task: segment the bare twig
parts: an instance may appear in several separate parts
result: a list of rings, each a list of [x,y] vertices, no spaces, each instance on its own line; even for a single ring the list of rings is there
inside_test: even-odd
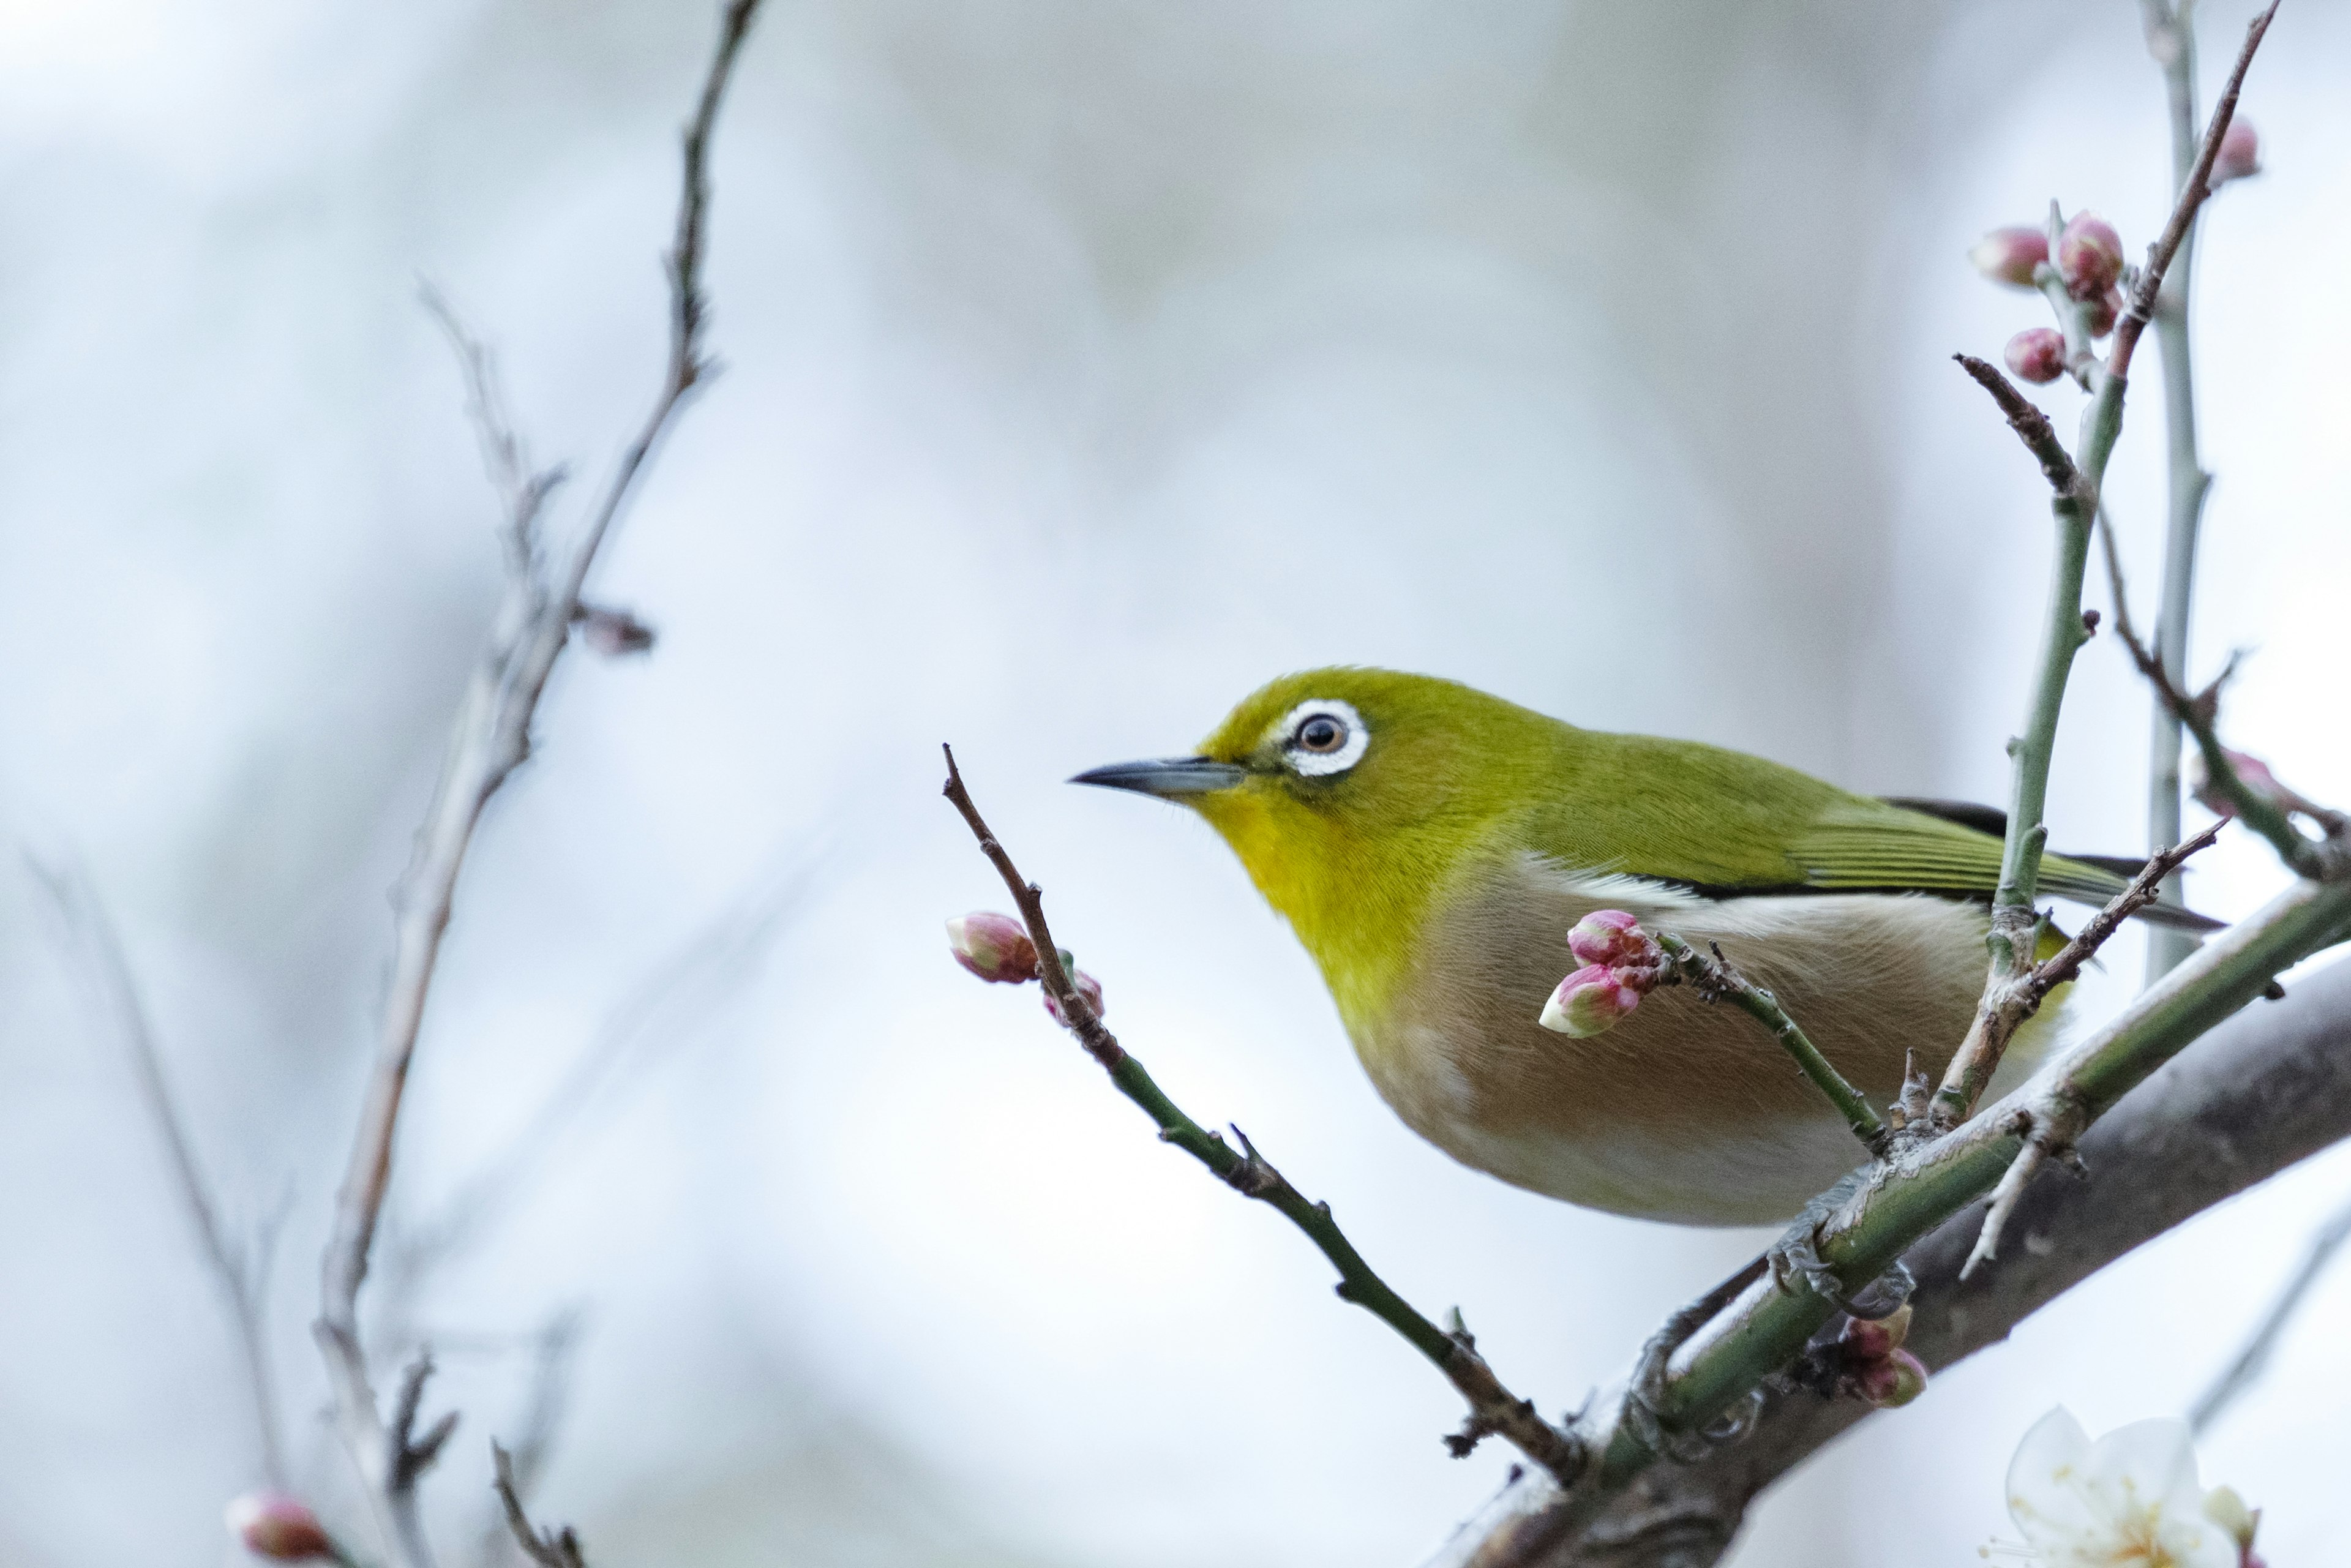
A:
[[[2157,300],[2155,325],[2163,368],[2168,458],[2168,498],[2163,580],[2156,645],[2175,685],[2185,680],[2189,619],[2201,517],[2211,480],[2199,455],[2189,321],[2190,286],[2200,217],[2189,225]],[[2147,43],[2164,77],[2169,124],[2170,176],[2175,191],[2187,183],[2198,154],[2194,33],[2189,4],[2143,0]],[[2151,716],[2148,785],[2148,843],[2153,846],[2179,841],[2182,826],[2181,729],[2174,716],[2158,700]],[[2150,980],[2178,963],[2194,945],[2187,932],[2157,927],[2149,932],[2147,975]],[[2183,891],[2177,877],[2164,890],[2168,903],[2183,903]]]
[[[695,116],[685,131],[676,235],[668,257],[671,340],[666,372],[653,406],[559,569],[540,561],[536,523],[551,479],[530,476],[519,444],[499,413],[488,361],[455,333],[485,449],[506,505],[507,586],[485,650],[456,717],[432,804],[395,894],[394,954],[373,1066],[321,1269],[321,1308],[315,1333],[328,1367],[340,1430],[358,1466],[385,1539],[401,1568],[428,1568],[432,1559],[415,1509],[408,1450],[379,1415],[360,1343],[357,1304],[388,1185],[400,1108],[459,873],[487,801],[529,753],[529,725],[552,669],[564,649],[596,554],[634,492],[646,459],[707,367],[701,350],[703,232],[708,198],[705,152],[724,92],[758,0],[730,0]]]
[[[1461,1431],[1445,1439],[1457,1457],[1468,1454],[1485,1435],[1499,1435],[1565,1483],[1581,1474],[1587,1455],[1578,1438],[1542,1421],[1531,1402],[1510,1394],[1482,1358],[1456,1311],[1450,1333],[1424,1317],[1374,1272],[1334,1222],[1328,1204],[1307,1200],[1234,1128],[1239,1152],[1179,1109],[1104,1026],[1063,967],[1043,913],[1041,888],[1025,880],[985,821],[966,789],[950,749],[944,747],[948,773],[943,793],[957,809],[1009,892],[1039,954],[1037,976],[1057,1005],[1066,1027],[1126,1095],[1159,1126],[1161,1138],[1192,1155],[1238,1191],[1270,1205],[1310,1238],[1339,1272],[1338,1296],[1378,1316],[1438,1368],[1468,1403],[1470,1414]]]
[[[1857,1090],[1841,1075],[1768,990],[1753,985],[1729,962],[1717,944],[1709,959],[1671,934],[1658,933],[1656,939],[1669,961],[1661,983],[1688,983],[1705,1001],[1729,1001],[1766,1028],[1795,1061],[1800,1070],[1834,1104],[1873,1160],[1884,1157],[1891,1145],[1892,1133]]]
[[[258,1227],[250,1251],[242,1249],[227,1235],[162,1066],[137,986],[113,925],[86,875],[78,866],[47,865],[28,855],[28,868],[52,901],[60,928],[93,1006],[103,1015],[131,1060],[142,1099],[154,1121],[204,1257],[226,1307],[244,1366],[264,1476],[274,1490],[286,1490],[288,1484],[282,1431],[266,1334],[267,1285],[277,1228],[276,1218]]]
[[[543,1532],[532,1526],[517,1490],[511,1456],[494,1440],[492,1446],[495,1471],[495,1487],[513,1537],[530,1561],[543,1568],[586,1568],[583,1553],[572,1527],[568,1525]]]
[[[2192,1430],[2199,1436],[2262,1375],[2283,1332],[2338,1250],[2351,1239],[2351,1204],[2345,1205],[2313,1235],[2305,1259],[2233,1360],[2197,1400],[2189,1416]]]
[[[493,1568],[508,1560],[507,1547],[515,1542],[511,1513],[505,1506],[509,1492],[516,1504],[526,1504],[549,1454],[568,1399],[569,1359],[580,1330],[580,1314],[577,1309],[568,1309],[553,1317],[536,1337],[529,1390],[523,1414],[521,1432],[508,1454],[512,1464],[499,1489],[502,1517],[492,1521],[485,1538],[480,1560],[484,1568]]]
[[[2118,637],[2133,663],[2153,689],[2159,706],[2196,739],[2210,788],[2229,801],[2236,815],[2270,842],[2290,870],[2315,881],[2338,880],[2351,875],[2351,817],[2288,792],[2282,799],[2254,789],[2243,779],[2217,731],[2220,695],[2238,665],[2233,654],[2215,678],[2193,695],[2182,690],[2159,655],[2150,651],[2137,632],[2129,612],[2127,588],[2110,518],[2100,528]],[[2294,827],[2291,816],[2296,812],[2310,816],[2325,836],[2314,842]]]

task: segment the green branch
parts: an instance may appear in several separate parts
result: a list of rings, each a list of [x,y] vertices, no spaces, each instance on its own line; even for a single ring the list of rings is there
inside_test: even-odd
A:
[[[1686,942],[1671,934],[1658,933],[1655,938],[1669,960],[1669,974],[1692,987],[1707,1001],[1727,1000],[1764,1026],[1793,1058],[1801,1071],[1832,1103],[1873,1159],[1885,1157],[1893,1135],[1864,1095],[1838,1072],[1799,1026],[1778,1004],[1772,994],[1748,980],[1715,948],[1712,959],[1700,955]]]

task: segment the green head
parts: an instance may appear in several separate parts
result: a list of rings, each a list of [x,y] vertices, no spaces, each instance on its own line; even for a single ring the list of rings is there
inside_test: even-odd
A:
[[[1333,667],[1280,677],[1241,702],[1192,757],[1114,765],[1079,775],[1073,781],[1153,794],[1196,810],[1230,843],[1264,897],[1289,920],[1321,965],[1343,1012],[1381,1005],[1400,974],[1431,897],[1467,861],[1500,846],[1494,828],[1519,815],[1561,779],[1569,727],[1455,682],[1376,669]]]

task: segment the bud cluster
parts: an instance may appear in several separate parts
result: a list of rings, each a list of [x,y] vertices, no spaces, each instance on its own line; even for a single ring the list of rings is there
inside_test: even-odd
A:
[[[964,968],[986,982],[1018,984],[1040,979],[1039,952],[1023,922],[1010,915],[994,912],[977,912],[946,922],[951,954]],[[1078,992],[1098,1018],[1105,1012],[1101,985],[1094,977],[1077,968],[1073,956],[1066,949],[1057,949],[1061,963]],[[1042,997],[1046,1009],[1057,1022],[1069,1025],[1056,998],[1048,991]]]
[[[2089,340],[2102,340],[2113,332],[2125,304],[2123,291],[2131,280],[2120,235],[2111,225],[2092,212],[2078,212],[2061,225],[2053,209],[2049,228],[2020,225],[1995,228],[1969,251],[1970,261],[1986,279],[2009,287],[2033,291],[2055,284],[2080,311],[2082,326]],[[2003,355],[2010,371],[2020,379],[2038,385],[2052,382],[2076,367],[2063,333],[2043,326],[2019,332],[2008,342]],[[2213,187],[2261,172],[2259,138],[2252,123],[2237,117],[2222,136],[2210,179]]]
[[[1602,1033],[1631,1013],[1643,997],[1665,979],[1667,971],[1664,951],[1630,913],[1605,908],[1585,915],[1568,934],[1570,951],[1583,966],[1564,977],[1549,999],[1538,1019],[1541,1026],[1573,1038],[1587,1038]]]
[[[1875,1406],[1891,1408],[1908,1404],[1926,1390],[1929,1370],[1916,1355],[1901,1347],[1913,1314],[1907,1303],[1884,1320],[1849,1319],[1842,1333],[1837,1346],[1842,1361],[1838,1386]]]

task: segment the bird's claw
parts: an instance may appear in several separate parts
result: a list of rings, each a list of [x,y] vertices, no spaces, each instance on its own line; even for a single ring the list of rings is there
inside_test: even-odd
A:
[[[1761,1412],[1764,1390],[1755,1389],[1730,1412],[1710,1425],[1687,1432],[1667,1428],[1659,1414],[1665,1402],[1671,1357],[1713,1314],[1717,1305],[1707,1300],[1677,1312],[1645,1343],[1624,1397],[1618,1421],[1650,1452],[1680,1464],[1695,1463],[1715,1448],[1743,1439]]]
[[[1792,1295],[1795,1280],[1849,1317],[1870,1320],[1883,1319],[1899,1310],[1915,1290],[1915,1277],[1898,1260],[1882,1275],[1849,1295],[1840,1276],[1823,1259],[1818,1249],[1820,1227],[1841,1207],[1862,1173],[1857,1173],[1810,1203],[1792,1226],[1767,1249],[1766,1261],[1775,1286]]]

